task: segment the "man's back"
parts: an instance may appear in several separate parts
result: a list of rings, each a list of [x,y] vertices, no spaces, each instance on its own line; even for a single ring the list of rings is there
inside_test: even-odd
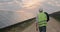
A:
[[[40,27],[48,25],[47,24],[47,17],[45,13],[43,12],[42,12],[38,14],[38,23]]]
[[[40,21],[47,20],[47,17],[45,13],[43,12],[42,12],[38,14],[38,20]]]

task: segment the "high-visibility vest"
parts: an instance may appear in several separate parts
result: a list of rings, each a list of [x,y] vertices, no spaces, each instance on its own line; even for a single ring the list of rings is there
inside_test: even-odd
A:
[[[43,12],[42,12],[38,14],[38,23],[40,27],[48,25],[47,24],[47,20],[46,22],[47,18],[47,17],[45,13]]]

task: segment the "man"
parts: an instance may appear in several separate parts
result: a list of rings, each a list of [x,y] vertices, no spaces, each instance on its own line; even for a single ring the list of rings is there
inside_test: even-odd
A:
[[[47,23],[49,20],[49,15],[45,12],[42,11],[44,10],[39,10],[38,19],[39,31],[42,32],[46,32],[46,29]]]

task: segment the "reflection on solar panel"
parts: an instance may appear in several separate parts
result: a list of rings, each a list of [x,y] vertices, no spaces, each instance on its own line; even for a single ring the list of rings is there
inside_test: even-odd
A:
[[[12,25],[23,21],[34,17],[34,15],[29,13],[29,15],[27,12],[27,15],[24,11],[24,13],[20,13],[15,11],[0,11],[0,28],[1,28]]]

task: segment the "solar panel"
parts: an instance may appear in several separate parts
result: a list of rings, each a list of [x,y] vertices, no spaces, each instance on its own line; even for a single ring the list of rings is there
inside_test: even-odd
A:
[[[24,12],[25,13],[13,11],[0,11],[0,28],[3,28],[8,26],[13,25],[17,23],[19,23],[23,21],[27,20],[34,17],[34,15],[33,14]]]

